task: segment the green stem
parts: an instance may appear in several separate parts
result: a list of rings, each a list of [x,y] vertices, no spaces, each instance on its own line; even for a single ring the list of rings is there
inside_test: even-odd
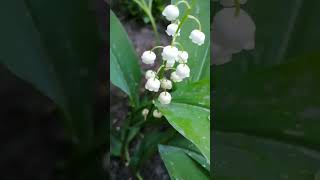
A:
[[[200,32],[202,28],[201,29],[201,24],[199,20],[195,17],[191,15],[188,15],[188,18],[196,21],[199,27]]]
[[[189,4],[186,0],[180,0],[182,1],[178,1],[175,5],[177,6],[182,3],[184,3],[187,7],[189,10],[191,8]]]
[[[236,7],[235,16],[239,16],[240,12],[240,4],[239,0],[234,0],[235,6]]]
[[[184,52],[184,48],[181,43],[177,42],[174,42],[174,45],[178,45]]]
[[[154,47],[149,51],[154,51],[155,49],[162,48],[163,50],[164,46],[156,46]]]

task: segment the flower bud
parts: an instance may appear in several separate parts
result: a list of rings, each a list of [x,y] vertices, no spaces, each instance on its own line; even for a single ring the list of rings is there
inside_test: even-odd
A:
[[[181,82],[182,80],[182,78],[175,73],[177,72],[172,72],[170,78],[173,82]]]
[[[156,118],[161,118],[163,116],[161,112],[157,110],[154,110],[153,112],[153,116]]]
[[[148,70],[145,75],[146,80],[147,79],[154,78],[156,77],[156,72],[152,71],[153,70]]]
[[[142,112],[142,115],[145,117],[148,115],[149,111],[147,108],[144,108]]]
[[[158,92],[158,91],[160,87],[160,81],[156,78],[151,78],[149,79],[148,80],[146,84],[145,83],[145,88],[150,91]]]
[[[175,61],[177,59],[178,53],[179,52],[177,48],[173,46],[169,45],[169,46],[164,47],[162,54],[163,61],[164,60],[171,61]]]
[[[162,79],[161,79],[160,83],[161,81],[161,88],[166,89],[171,89],[172,87],[172,82],[169,80],[164,78]]]
[[[235,5],[235,4],[234,0],[220,0],[220,4],[225,7],[230,7]],[[241,4],[244,4],[248,1],[246,0],[239,0],[240,5]]]
[[[181,63],[187,63],[188,57],[188,53],[185,51],[179,51],[178,56],[178,57],[177,61]]]
[[[165,104],[170,104],[172,98],[170,94],[171,93],[165,92],[161,92],[158,98],[159,102],[162,104],[167,105]]]
[[[205,34],[202,32],[198,30],[193,30],[190,35],[189,37],[192,41],[194,43],[199,45],[199,46],[203,44],[204,44],[205,38]]]
[[[153,64],[156,58],[156,54],[154,52],[150,51],[146,51],[142,54],[141,59],[142,57],[142,62],[146,64]]]
[[[179,15],[179,10],[177,6],[173,5],[169,5],[167,6],[166,6],[162,13],[163,17],[164,15],[168,21],[174,21]]]
[[[190,77],[190,68],[185,64],[179,64],[176,69],[176,74],[182,79],[187,78],[185,77]]]
[[[174,36],[178,28],[178,25],[175,23],[171,23],[173,24],[169,24],[167,27],[166,33],[170,36]],[[177,36],[180,36],[180,28],[178,32],[177,31]]]

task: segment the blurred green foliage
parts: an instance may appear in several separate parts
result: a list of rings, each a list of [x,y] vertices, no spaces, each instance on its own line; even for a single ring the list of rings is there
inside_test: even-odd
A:
[[[110,0],[111,9],[115,10],[113,11],[119,16],[117,17],[124,18],[133,19],[138,22],[146,24],[150,22],[149,18],[141,8],[132,0]],[[169,2],[162,0],[153,0],[152,12],[155,19],[162,19],[159,17],[163,16],[161,14],[165,6]],[[150,0],[144,0],[148,2]]]

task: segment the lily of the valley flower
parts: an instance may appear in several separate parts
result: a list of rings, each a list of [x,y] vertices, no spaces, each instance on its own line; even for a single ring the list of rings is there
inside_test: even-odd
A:
[[[149,111],[147,108],[144,108],[142,112],[142,115],[145,117],[148,115]]]
[[[170,5],[166,6],[162,13],[163,17],[164,15],[168,21],[172,21],[176,20],[179,15],[179,10],[177,6],[173,5]]]
[[[161,112],[158,110],[154,110],[153,112],[153,116],[156,118],[161,118],[163,116]]]
[[[190,77],[190,68],[185,64],[179,64],[176,69],[176,74],[182,79],[187,78],[185,77]]]
[[[166,33],[170,36],[174,36],[178,28],[178,24],[174,23],[170,24],[167,26],[167,28]],[[180,28],[176,35],[179,36],[180,36]]]
[[[173,46],[170,45],[163,48],[162,56],[163,60],[171,61],[175,61],[177,59],[178,53],[179,52],[177,48]]]
[[[179,76],[177,75],[175,71],[171,73],[170,79],[174,82],[181,82],[183,79]]]
[[[154,52],[150,51],[146,51],[142,54],[141,59],[142,57],[142,62],[146,64],[154,64],[154,62],[156,58],[156,54]]]
[[[179,51],[177,61],[180,63],[187,63],[188,58],[189,56],[187,52],[185,51]]]
[[[189,37],[192,41],[194,43],[200,46],[200,45],[204,44],[205,38],[205,34],[199,30],[193,30],[190,35]]]
[[[153,70],[148,70],[145,75],[146,80],[147,79],[154,78],[156,77],[156,72],[152,71]]]
[[[243,50],[251,50],[255,48],[255,33],[256,27],[254,22],[252,19],[244,10],[240,9],[239,13],[235,16],[236,8],[224,8],[216,14],[213,20],[213,27],[212,36],[214,40],[213,49],[213,63],[218,65],[219,64],[223,64],[227,62],[231,61],[232,54],[238,53]]]
[[[161,88],[167,90],[173,89],[172,88],[172,82],[169,80],[165,78],[164,78],[160,80],[161,84]]]
[[[161,92],[158,98],[159,102],[164,105],[169,104],[170,104],[172,98],[169,92]]]
[[[160,81],[156,78],[150,78],[149,80],[148,78],[146,85],[145,83],[145,88],[150,91],[157,92],[159,91],[160,85]]]

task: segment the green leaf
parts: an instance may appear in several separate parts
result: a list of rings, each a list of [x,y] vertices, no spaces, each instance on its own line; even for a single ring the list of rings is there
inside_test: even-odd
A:
[[[0,2],[0,19],[2,23],[2,27],[0,31],[0,37],[1,41],[0,46],[2,50],[0,56],[0,62],[19,77],[29,82],[37,89],[53,100],[63,111],[65,116],[67,129],[74,137],[76,142],[84,146],[89,146],[93,141],[93,132],[92,109],[94,93],[97,78],[99,51],[102,47],[102,42],[99,38],[99,32],[96,23],[96,19],[89,10],[87,1],[83,1],[75,3],[69,0],[58,0],[54,1],[40,0],[25,1],[15,0],[5,0]]]
[[[300,180],[317,179],[320,172],[320,153],[301,146],[289,144],[285,142],[268,139],[236,133],[226,133],[218,132],[214,134],[215,140],[215,159],[213,175],[215,179],[232,180],[254,180],[258,179],[260,180],[281,179]]]
[[[187,0],[192,7],[190,14],[198,18],[201,23],[202,29],[206,37],[204,45],[199,46],[193,43],[189,38],[190,33],[195,29],[199,29],[197,23],[193,20],[187,19],[181,28],[181,32],[179,37],[177,38],[177,42],[181,43],[186,51],[187,51],[189,55],[188,64],[191,69],[190,79],[193,81],[197,81],[204,78],[209,77],[210,73],[210,1],[206,0]],[[179,4],[180,14],[179,19],[181,20],[185,14],[187,7],[183,4]],[[177,2],[180,0],[172,0],[172,4]]]
[[[141,74],[137,56],[130,40],[129,39],[127,34],[121,23],[112,11],[110,9],[110,47],[110,76],[111,82],[122,90],[127,94],[128,94],[133,105],[137,107],[139,103],[139,88],[140,78]]]
[[[173,101],[168,105],[161,105],[158,101],[154,103],[158,108],[164,115],[167,119],[170,124],[182,135],[195,144],[200,151],[206,157],[207,161],[210,161],[210,121],[209,117],[210,115],[210,97],[209,93],[210,91],[210,87],[209,80],[203,80],[198,82],[186,85],[179,87],[178,91],[172,93]]]
[[[196,162],[190,158],[187,154],[185,154],[184,150],[176,147],[161,145],[159,145],[159,150],[161,157],[164,162],[167,169],[170,175],[171,179],[175,179],[194,180],[208,180],[211,178],[210,177],[209,173]]]
[[[249,75],[233,85],[226,86],[216,93],[216,99],[215,103],[220,105],[216,107],[216,119],[215,128],[231,131],[244,132],[256,134],[293,141],[310,146],[317,146],[320,141],[320,113],[319,115],[320,101],[319,95],[320,89],[320,85],[316,77],[320,77],[320,55],[316,54],[299,58],[291,63],[277,66],[264,71],[249,74]]]
[[[198,164],[205,168],[209,173],[210,171],[210,165],[206,159],[195,146],[194,144],[193,144],[185,138],[183,136],[179,135],[180,136],[177,136],[173,139],[168,142],[167,145],[172,146],[179,148],[180,148],[191,158],[197,162],[198,162]]]

